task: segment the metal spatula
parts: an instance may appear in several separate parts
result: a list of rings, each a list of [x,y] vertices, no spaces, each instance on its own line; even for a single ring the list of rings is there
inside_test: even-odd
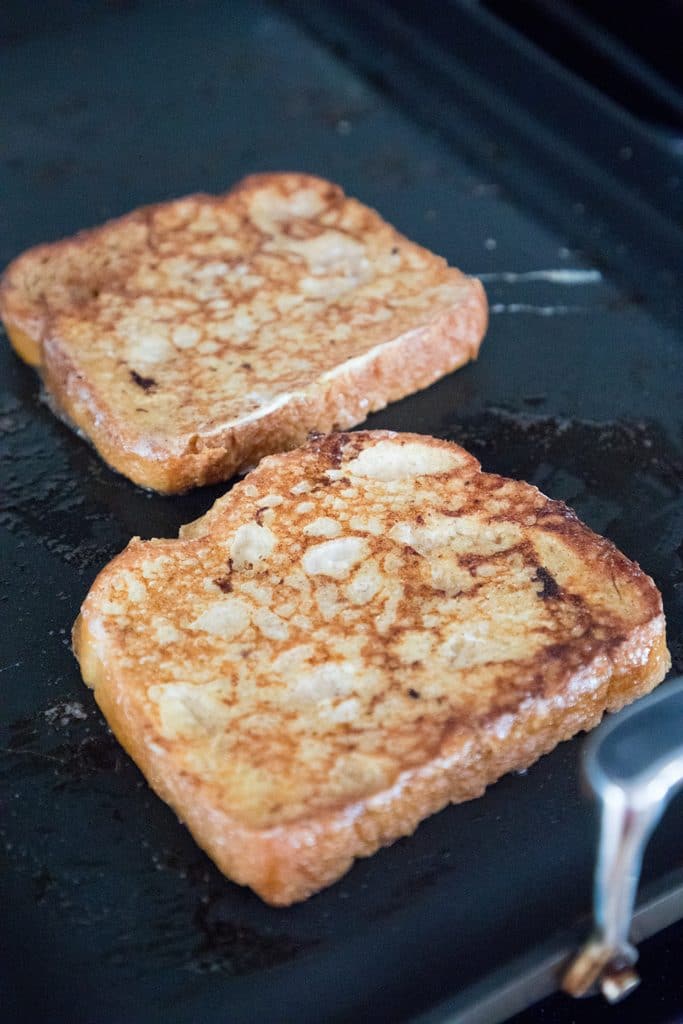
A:
[[[666,684],[653,694],[605,722],[585,745],[583,774],[601,806],[601,824],[594,887],[594,933],[571,964],[563,979],[562,988],[573,996],[589,995],[599,989],[608,1001],[615,1002],[623,998],[637,986],[639,979],[634,967],[638,954],[630,939],[631,924],[644,850],[670,799],[683,783],[683,676]]]

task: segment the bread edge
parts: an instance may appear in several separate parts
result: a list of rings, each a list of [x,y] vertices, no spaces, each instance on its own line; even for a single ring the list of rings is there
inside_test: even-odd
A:
[[[562,741],[597,725],[606,711],[613,712],[653,689],[664,677],[671,664],[666,645],[664,616],[661,612],[569,678],[560,694],[524,700],[504,728],[500,716],[473,729],[452,729],[436,756],[416,768],[403,772],[391,787],[357,802],[310,819],[262,830],[248,829],[220,807],[203,804],[196,781],[178,774],[165,752],[152,751],[145,743],[132,712],[128,713],[122,687],[109,677],[83,612],[74,625],[74,650],[86,682],[95,690],[95,698],[118,740],[139,766],[154,791],[178,813],[197,842],[229,879],[253,889],[266,903],[283,907],[303,900],[342,877],[358,858],[369,856],[378,849],[414,832],[421,821],[447,806],[480,796],[488,786],[509,772],[526,768]]]
[[[369,414],[431,385],[437,380],[476,358],[488,323],[488,309],[484,289],[478,280],[463,278],[468,285],[462,301],[435,320],[382,343],[324,373],[304,389],[292,392],[278,407],[257,417],[237,420],[205,436],[196,434],[184,439],[184,448],[179,452],[138,445],[116,429],[116,419],[71,362],[57,339],[47,339],[44,346],[46,355],[42,368],[45,383],[63,414],[86,434],[107,463],[137,484],[164,493],[180,493],[192,487],[219,482],[257,463],[264,455],[289,450],[303,443],[312,431],[344,430],[363,422]]]
[[[33,336],[16,324],[13,324],[8,321],[2,321],[11,345],[15,351],[26,364],[38,370],[41,364],[41,350],[39,341]]]

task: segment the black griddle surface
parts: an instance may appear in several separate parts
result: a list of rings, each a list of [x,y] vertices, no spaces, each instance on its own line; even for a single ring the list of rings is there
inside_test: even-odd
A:
[[[577,771],[581,740],[564,744],[523,775],[507,776],[479,800],[449,809],[424,823],[413,836],[358,864],[342,881],[297,908],[273,910],[220,875],[114,741],[81,679],[69,646],[70,628],[95,573],[133,536],[168,536],[209,508],[224,486],[169,499],[147,494],[116,474],[48,411],[34,373],[14,358],[4,340],[0,352],[0,437],[3,618],[0,748],[0,994],[3,1021],[95,1023],[406,1020],[449,999],[462,1010],[509,971],[576,928],[589,909],[594,833],[593,812],[580,794]],[[0,266],[29,245],[68,234],[144,203],[198,190],[222,191],[246,172],[293,168],[322,174],[380,210],[398,228],[468,272],[484,275],[493,314],[479,362],[367,420],[367,426],[422,431],[462,442],[491,470],[529,480],[565,501],[653,575],[664,594],[675,666],[683,671],[683,353],[680,304],[664,285],[672,275],[644,236],[641,287],[621,275],[618,224],[600,250],[600,270],[588,254],[599,243],[586,224],[573,228],[542,216],[530,198],[535,175],[544,194],[553,188],[534,159],[518,187],[493,150],[461,147],[418,123],[393,96],[318,43],[281,10],[262,4],[199,1],[189,4],[96,5],[91,17],[53,19],[41,34],[25,26],[0,38],[3,130],[0,136]],[[648,853],[644,881],[661,893],[683,862],[683,829],[679,803],[669,812]],[[576,270],[572,283],[536,271]],[[557,209],[579,200],[557,193]]]

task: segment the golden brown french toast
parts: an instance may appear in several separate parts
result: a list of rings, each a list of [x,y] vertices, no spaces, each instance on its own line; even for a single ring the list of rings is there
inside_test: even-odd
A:
[[[134,541],[98,575],[74,628],[74,647],[84,676],[115,733],[156,790],[175,810],[223,872],[277,906],[301,900],[339,878],[356,859],[414,830],[421,820],[451,802],[468,800],[509,770],[524,768],[551,748],[657,685],[669,667],[660,595],[651,579],[607,541],[590,532],[564,504],[549,499],[528,484],[482,473],[476,459],[455,444],[418,435],[377,431],[315,437],[298,450],[267,458],[199,520],[183,528],[179,540]]]
[[[0,286],[0,315],[18,355],[39,369],[49,393],[64,415],[87,436],[110,465],[143,486],[169,493],[228,478],[266,454],[296,446],[312,431],[348,428],[389,403],[426,386],[475,357],[488,321],[483,286],[401,235],[376,213],[328,182],[304,174],[286,173],[249,176],[224,196],[196,195],[139,210],[69,239],[29,250],[8,266]]]

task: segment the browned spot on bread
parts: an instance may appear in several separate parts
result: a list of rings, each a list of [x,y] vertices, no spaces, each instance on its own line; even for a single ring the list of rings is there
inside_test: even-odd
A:
[[[134,383],[140,388],[145,391],[148,391],[152,389],[156,386],[155,378],[143,376],[134,370],[130,370],[130,376]]]
[[[325,436],[320,447],[321,454],[328,460],[331,467],[336,469],[341,465],[344,448],[347,442],[347,435],[340,433],[332,433]]]
[[[550,599],[557,598],[560,594],[560,589],[554,577],[547,569],[542,566],[538,566],[535,575],[535,579],[542,584],[542,589],[538,592],[538,596],[544,599]]]

